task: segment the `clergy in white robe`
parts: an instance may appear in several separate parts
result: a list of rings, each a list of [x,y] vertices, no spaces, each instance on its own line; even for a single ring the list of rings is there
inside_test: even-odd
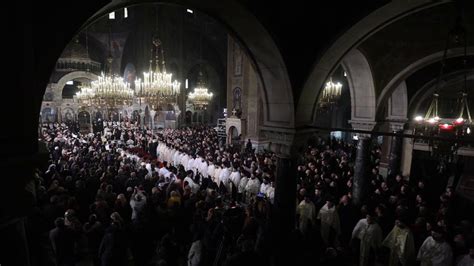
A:
[[[228,192],[230,192],[230,180],[229,178],[230,174],[229,167],[228,169],[225,165],[221,170],[219,176],[219,185],[221,184],[225,186]]]
[[[267,189],[271,186],[270,185],[268,178],[264,178],[263,181],[263,183],[261,184],[259,192],[265,194],[266,194]]]
[[[194,174],[196,174],[196,169],[194,168],[194,164],[195,160],[191,155],[189,159],[190,160],[188,160],[186,169],[187,171],[189,170],[193,171]]]
[[[248,202],[258,194],[260,187],[260,181],[252,174],[250,179],[248,181],[245,188],[246,197],[246,201]]]
[[[207,172],[208,174],[208,178],[211,178],[213,180],[215,170],[215,166],[212,161],[210,162],[209,163]]]
[[[397,220],[395,225],[392,230],[383,241],[382,245],[388,247],[390,251],[388,266],[397,266],[400,264],[404,266],[414,265],[415,261],[416,254],[413,235],[407,226],[401,221]]]
[[[219,185],[219,179],[221,170],[220,166],[217,166],[217,164],[214,171],[214,175],[212,179],[213,181],[214,182]]]
[[[432,232],[432,236],[427,237],[420,248],[417,256],[417,260],[420,261],[420,266],[437,266],[452,265],[453,261],[453,254],[450,245],[446,242],[441,234],[437,232]]]
[[[376,251],[380,248],[383,240],[382,231],[379,225],[375,221],[373,215],[367,215],[366,218],[360,219],[354,228],[352,234],[352,239],[356,239],[356,238],[360,240],[360,251],[359,258],[360,266],[365,266],[369,265],[369,258],[373,255],[375,260]],[[374,261],[370,261],[370,263],[374,264]]]
[[[186,154],[184,154],[181,160],[181,163],[187,172],[190,169],[186,168],[188,167],[189,156]]]
[[[275,190],[274,183],[273,180],[270,184],[270,187],[267,189],[265,194],[271,203],[272,205],[274,202],[274,194]]]
[[[329,243],[330,241],[331,232],[333,232],[335,237],[335,244],[337,244],[337,240],[339,235],[341,231],[340,226],[340,222],[338,213],[332,201],[327,201],[325,205],[321,208],[316,218],[321,221],[321,226],[320,228],[321,232],[321,236],[323,240],[326,245],[331,245],[334,243]]]
[[[206,161],[202,158],[200,158],[201,162],[200,164],[199,171],[204,178],[207,178],[208,176],[208,165]]]
[[[239,185],[241,178],[240,172],[236,169],[234,168],[231,173],[229,177],[232,182],[237,189],[239,186]]]
[[[296,212],[298,216],[298,228],[303,235],[306,235],[314,224],[316,219],[316,209],[313,202],[311,201],[309,197],[306,196],[304,200],[301,201],[297,207]]]
[[[186,182],[188,182],[189,187],[190,187],[192,192],[195,194],[198,192],[200,187],[199,184],[195,183],[193,179],[192,180],[191,175],[187,175],[183,181],[183,183]]]
[[[238,187],[237,186],[238,192],[238,200],[242,202],[246,201],[245,200],[245,190],[247,183],[249,179],[245,174],[240,180]]]

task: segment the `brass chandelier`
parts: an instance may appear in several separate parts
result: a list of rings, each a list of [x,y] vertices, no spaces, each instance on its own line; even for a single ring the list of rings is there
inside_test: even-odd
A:
[[[467,81],[467,42],[466,29],[461,25],[461,21],[459,18],[455,28],[449,32],[441,64],[440,72],[437,78],[434,92],[429,106],[425,115],[417,115],[414,119],[414,134],[419,135],[435,137],[447,137],[453,140],[444,140],[430,139],[428,143],[431,149],[432,156],[439,157],[442,162],[452,162],[456,157],[459,144],[458,137],[468,137],[471,133],[472,121],[470,109],[468,104]],[[457,102],[457,112],[447,117],[440,117],[439,109],[440,91],[440,86],[443,75],[450,43],[452,38],[458,44],[462,39],[464,43],[464,56],[463,60],[464,66],[464,83]]]
[[[208,89],[205,85],[204,81],[203,80],[203,75],[202,71],[199,71],[198,81],[197,84],[198,86],[194,88],[193,92],[189,93],[188,98],[189,102],[193,104],[194,108],[198,110],[206,109],[213,96],[213,93],[208,91]]]
[[[176,99],[180,92],[180,82],[172,79],[172,73],[167,73],[166,70],[164,57],[164,53],[160,39],[155,36],[152,41],[153,46],[151,50],[151,55],[149,71],[143,73],[143,80],[139,79],[139,78],[135,80],[135,95],[140,99],[144,99],[146,103],[150,105],[153,109],[157,109],[162,103],[172,103],[176,102]],[[161,50],[161,69],[160,66],[160,61],[159,54]],[[154,60],[152,59],[154,54]]]
[[[319,106],[321,111],[326,111],[330,109],[337,104],[341,96],[342,89],[343,85],[339,82],[333,82],[332,77],[330,77],[329,81],[327,81],[324,88],[322,92],[322,94],[319,100]]]

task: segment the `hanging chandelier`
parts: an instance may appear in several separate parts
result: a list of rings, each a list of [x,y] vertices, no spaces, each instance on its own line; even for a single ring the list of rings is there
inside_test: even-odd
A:
[[[206,109],[213,96],[213,93],[208,91],[208,89],[205,84],[202,71],[199,71],[197,85],[198,86],[194,88],[193,92],[189,93],[188,98],[189,102],[193,104],[194,108],[198,110]]]
[[[472,119],[468,103],[467,82],[467,49],[466,32],[463,26],[460,24],[461,20],[459,18],[455,28],[448,33],[448,38],[441,63],[440,73],[436,80],[435,91],[432,96],[431,102],[424,116],[419,115],[414,118],[414,134],[432,137],[445,137],[452,138],[452,141],[441,141],[438,139],[429,139],[428,143],[431,148],[432,155],[439,157],[442,161],[452,161],[457,153],[458,143],[457,138],[467,136],[471,134]],[[457,103],[458,112],[447,115],[449,117],[440,117],[439,108],[440,86],[444,71],[451,38],[458,42],[463,38],[464,44],[464,83],[459,96]]]
[[[98,107],[104,106],[108,108],[114,108],[118,106],[128,106],[132,104],[134,96],[134,92],[125,81],[121,77],[112,74],[106,75],[102,72],[98,79],[91,82],[89,86],[85,86],[81,87],[80,91],[76,93],[76,99],[82,104],[89,106],[94,105]]]
[[[97,80],[91,82],[91,88],[96,100],[98,105],[102,105],[104,104],[111,107],[122,105],[131,105],[133,100],[134,92],[129,86],[128,83],[124,82],[123,78],[116,75],[104,75],[104,73],[101,73]]]
[[[105,75],[102,71],[98,79],[93,81],[88,85],[81,87],[80,91],[76,93],[76,99],[82,104],[89,106],[94,105],[99,108],[104,107],[111,109],[121,106],[130,106],[133,102],[134,92],[130,87],[128,83],[124,82],[123,78],[113,73],[113,61],[111,39],[111,34],[109,31],[109,41],[108,39],[109,47],[109,56],[107,57],[108,69],[109,74]],[[88,54],[87,36],[86,32],[86,49]]]
[[[319,106],[321,111],[326,111],[330,109],[335,105],[336,105],[339,100],[340,99],[343,85],[339,82],[334,83],[331,76],[328,82],[326,82],[326,83],[321,96],[319,100]]]
[[[151,50],[152,57],[150,63],[149,71],[143,73],[143,80],[139,79],[135,79],[135,95],[141,99],[144,99],[155,110],[160,104],[167,103],[174,103],[180,92],[180,82],[172,79],[172,73],[167,73],[165,65],[164,54],[160,39],[154,37],[152,42],[153,46]],[[159,50],[161,50],[161,63],[162,67],[160,69],[159,54]],[[153,60],[153,55],[155,55],[155,60]]]

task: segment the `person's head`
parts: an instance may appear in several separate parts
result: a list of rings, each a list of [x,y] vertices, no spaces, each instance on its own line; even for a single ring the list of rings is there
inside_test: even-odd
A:
[[[399,174],[397,174],[395,178],[397,182],[401,182],[402,180],[402,176]]]
[[[123,223],[123,219],[122,218],[118,212],[113,212],[110,217],[110,218],[112,222],[115,226],[121,227]]]
[[[97,220],[97,218],[96,214],[91,214],[90,216],[89,214],[88,220],[90,224],[94,224]]]
[[[416,197],[416,202],[418,203],[422,203],[423,201],[423,199],[421,195],[419,194],[417,194]]]
[[[327,206],[329,209],[334,207],[334,199],[330,197],[331,198],[328,198],[326,202]]]
[[[347,195],[343,195],[340,200],[340,203],[344,204],[342,205],[347,205],[349,202],[349,197]]]
[[[419,189],[423,189],[425,186],[424,182],[422,181],[418,181],[418,184],[417,185]]]
[[[431,230],[431,235],[435,241],[439,242],[443,242],[444,240],[444,232],[442,228],[438,226],[433,226]]]
[[[55,219],[54,223],[57,228],[64,228],[65,226],[65,222],[64,218],[60,217],[59,217]]]
[[[315,196],[320,197],[322,193],[321,189],[318,187],[316,188],[315,189]]]
[[[374,213],[372,212],[368,212],[366,215],[366,219],[368,224],[373,224],[375,221]]]
[[[142,200],[142,196],[141,193],[137,193],[136,195],[135,193],[134,200],[140,202]]]

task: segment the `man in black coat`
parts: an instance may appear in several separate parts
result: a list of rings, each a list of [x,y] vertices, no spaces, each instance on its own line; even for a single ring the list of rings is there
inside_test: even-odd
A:
[[[55,221],[55,228],[50,231],[49,236],[54,252],[56,256],[57,264],[59,266],[66,266],[75,265],[75,256],[74,252],[75,240],[75,235],[73,231],[65,226],[64,218],[59,217]]]

